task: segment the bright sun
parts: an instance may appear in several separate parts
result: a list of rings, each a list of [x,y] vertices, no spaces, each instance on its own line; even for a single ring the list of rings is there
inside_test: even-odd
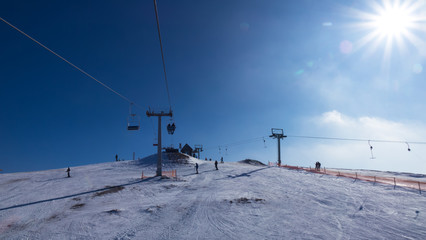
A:
[[[351,9],[352,15],[358,20],[352,26],[365,34],[353,44],[355,50],[367,47],[365,54],[369,55],[377,51],[384,51],[383,59],[385,63],[390,63],[392,53],[396,50],[400,53],[407,53],[409,46],[419,50],[426,49],[426,42],[416,34],[423,34],[426,30],[426,15],[422,13],[426,10],[426,1],[406,0],[367,0],[367,10]]]
[[[409,29],[413,21],[411,14],[407,10],[400,8],[396,8],[385,9],[374,19],[372,23],[382,35],[384,35],[388,37],[399,36]]]
[[[407,43],[419,49],[426,46],[424,40],[416,36],[416,32],[424,31],[426,18],[422,11],[426,9],[426,1],[402,0],[390,0],[374,1],[372,0],[367,2],[373,11],[367,11],[354,10],[355,16],[360,20],[355,25],[360,30],[368,33],[355,43],[357,49],[367,46],[371,52],[384,47],[384,60],[389,60],[394,49],[398,49],[404,51],[407,49]]]

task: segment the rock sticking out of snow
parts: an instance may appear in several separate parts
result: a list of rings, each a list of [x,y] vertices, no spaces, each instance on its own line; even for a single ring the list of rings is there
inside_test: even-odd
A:
[[[266,166],[265,164],[257,160],[247,159],[239,161],[239,163],[248,164],[256,166]]]

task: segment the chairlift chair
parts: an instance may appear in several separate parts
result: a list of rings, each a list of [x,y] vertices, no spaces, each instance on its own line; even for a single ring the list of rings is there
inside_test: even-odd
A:
[[[168,134],[173,135],[176,128],[175,124],[174,123],[170,124],[170,122],[167,126],[167,128]]]
[[[140,128],[140,120],[139,116],[138,116],[134,113],[132,113],[132,107],[133,103],[131,103],[129,109],[129,115],[128,119],[127,130],[132,131],[139,130]]]
[[[135,114],[131,114],[128,119],[128,121],[127,130],[131,130],[129,131],[135,130],[139,130],[140,128],[140,121],[139,117]]]

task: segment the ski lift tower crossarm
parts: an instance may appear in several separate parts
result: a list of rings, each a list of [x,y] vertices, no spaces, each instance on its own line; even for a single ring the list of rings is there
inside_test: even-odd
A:
[[[280,139],[286,138],[287,136],[283,134],[283,129],[273,128],[272,127],[271,132],[272,134],[268,137],[275,138],[278,140],[278,166],[281,166],[280,145]]]
[[[202,156],[200,155],[203,150],[203,145],[195,145],[194,148],[194,153],[197,153],[198,155],[198,159],[202,159],[200,157]]]
[[[157,170],[156,175],[158,176],[162,176],[162,154],[161,135],[161,117],[163,116],[167,116],[171,117],[173,116],[171,108],[168,113],[163,111],[157,112],[154,111],[150,109],[146,112],[146,115],[149,117],[153,116],[154,117],[158,117],[158,137],[157,152],[158,156],[157,165]]]

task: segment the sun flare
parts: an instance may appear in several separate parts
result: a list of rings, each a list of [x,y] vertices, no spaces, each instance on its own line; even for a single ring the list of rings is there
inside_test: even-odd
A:
[[[389,61],[394,50],[398,50],[405,53],[410,45],[417,49],[422,49],[426,47],[424,40],[417,36],[418,32],[425,32],[426,15],[422,14],[426,7],[426,1],[400,0],[383,0],[379,1],[368,1],[367,5],[370,7],[365,10],[354,10],[354,16],[358,19],[354,26],[359,30],[367,33],[354,44],[354,49],[359,49],[364,47],[368,48],[366,53],[372,53],[382,48],[384,52],[383,60],[387,62]]]
[[[409,29],[413,21],[410,13],[404,9],[400,8],[391,8],[389,9],[384,9],[384,11],[374,19],[372,23],[382,35],[390,37],[402,34]]]

